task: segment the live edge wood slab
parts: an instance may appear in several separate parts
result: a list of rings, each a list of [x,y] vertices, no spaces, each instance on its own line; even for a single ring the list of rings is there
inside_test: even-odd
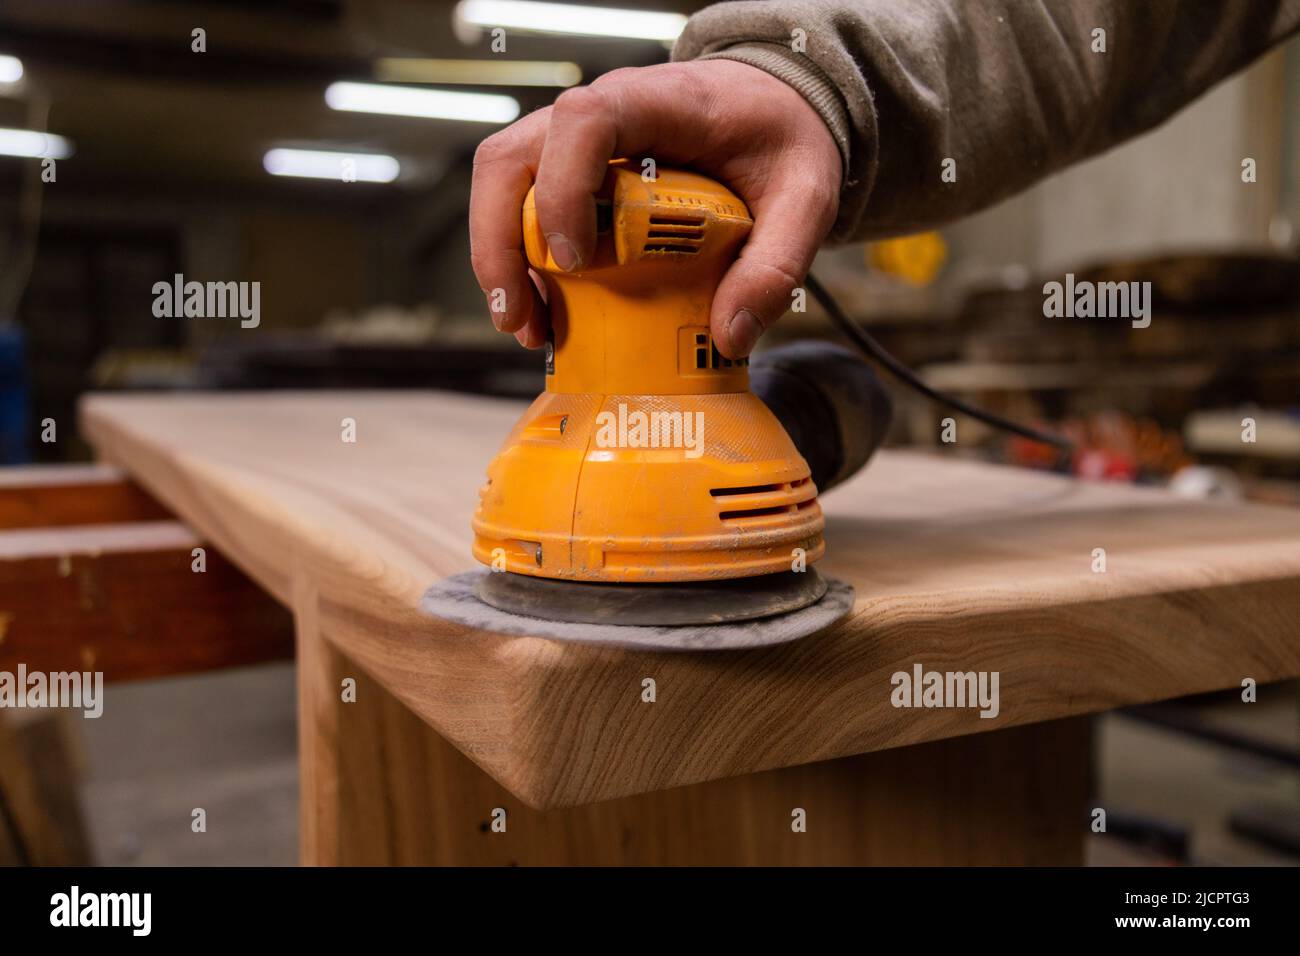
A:
[[[1275,508],[1187,501],[1159,491],[1090,483],[913,453],[883,452],[860,476],[825,497],[828,549],[824,569],[854,584],[858,598],[851,618],[816,636],[760,651],[691,654],[634,652],[478,632],[423,615],[419,596],[437,578],[471,568],[469,522],[486,465],[522,408],[518,403],[438,393],[331,393],[90,396],[82,406],[82,430],[104,459],[120,467],[296,613],[305,707],[322,734],[339,723],[338,681],[359,669],[366,688],[381,688],[531,808],[563,807],[1081,715],[1125,705],[1300,675],[1300,513]],[[927,671],[998,671],[1000,711],[985,719],[974,709],[902,709],[891,704],[891,676],[919,664]],[[337,776],[337,748],[303,752],[304,772]],[[347,801],[336,778],[319,800]],[[656,702],[642,702],[643,679],[656,681]],[[355,420],[355,443],[342,441],[343,419]],[[434,763],[464,759],[449,748]]]

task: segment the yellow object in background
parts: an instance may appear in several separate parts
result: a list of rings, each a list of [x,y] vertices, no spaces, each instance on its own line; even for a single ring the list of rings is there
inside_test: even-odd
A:
[[[911,285],[919,287],[927,285],[936,278],[947,258],[946,243],[938,232],[930,231],[923,233],[869,243],[867,251],[868,264],[878,270],[901,279]]]

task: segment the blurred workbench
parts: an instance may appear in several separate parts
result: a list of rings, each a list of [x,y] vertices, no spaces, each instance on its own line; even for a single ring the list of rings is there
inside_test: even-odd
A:
[[[882,453],[863,474],[826,497],[829,572],[853,582],[858,599],[853,617],[820,634],[786,645],[746,652],[648,653],[475,632],[422,614],[419,596],[434,580],[471,567],[469,521],[486,465],[521,409],[516,402],[434,393],[277,393],[92,396],[82,404],[82,431],[104,459],[124,470],[197,535],[295,613],[299,669],[303,858],[317,863],[1078,863],[1086,830],[1090,712],[1300,674],[1300,512],[1187,500],[1131,486],[1083,484],[1047,475],[904,453]],[[891,705],[892,674],[926,671],[997,671],[1001,709],[992,720],[969,708],[899,709]],[[642,680],[656,680],[657,701],[642,702]],[[344,419],[355,421],[355,444],[342,441]],[[505,834],[491,827],[497,808],[507,811]],[[342,700],[349,677],[355,681],[355,703]],[[807,832],[790,826],[801,808]]]

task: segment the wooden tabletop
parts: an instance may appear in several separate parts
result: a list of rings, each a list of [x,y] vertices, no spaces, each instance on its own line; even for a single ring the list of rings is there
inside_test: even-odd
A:
[[[825,632],[790,644],[741,652],[651,653],[482,633],[426,616],[417,609],[421,594],[435,579],[471,568],[469,523],[485,467],[523,407],[520,403],[431,392],[275,393],[92,395],[82,405],[82,428],[102,457],[127,471],[268,590],[301,615],[307,600],[324,637],[523,801],[538,807],[563,806],[1188,694],[1300,676],[1300,511],[1185,500],[1155,490],[1091,483],[913,453],[883,453],[857,478],[826,496],[828,555],[822,567],[858,589],[854,615]],[[986,720],[974,709],[903,709],[891,705],[892,674],[924,670],[999,672],[1000,713]],[[342,441],[342,421],[355,419],[356,443]],[[641,699],[644,678],[655,680],[656,702]],[[1105,572],[1097,573],[1094,549],[1105,549]]]

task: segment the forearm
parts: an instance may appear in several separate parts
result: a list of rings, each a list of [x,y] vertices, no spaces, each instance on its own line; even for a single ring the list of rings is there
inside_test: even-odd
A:
[[[831,238],[841,240],[907,233],[936,226],[987,206],[1072,163],[1151,128],[1300,27],[1300,0],[936,0],[746,0],[709,6],[692,18],[674,50],[674,60],[719,57],[747,62],[787,81],[817,109],[839,145],[845,171],[839,215]],[[1105,52],[1096,51],[1095,29],[1105,30]]]

